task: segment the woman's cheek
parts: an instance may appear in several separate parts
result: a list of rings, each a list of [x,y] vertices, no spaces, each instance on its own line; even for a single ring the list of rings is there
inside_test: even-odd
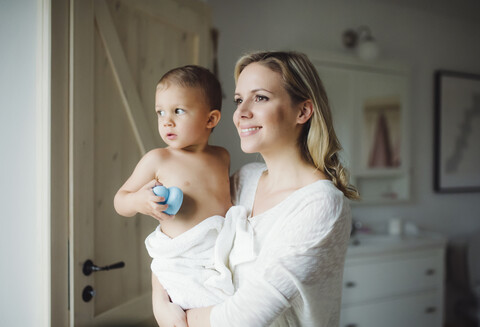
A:
[[[238,115],[238,111],[235,111],[233,115],[233,122],[236,129],[237,129],[237,133],[240,134],[240,131],[238,129],[238,122],[239,124]]]
[[[233,114],[232,119],[235,125],[236,126],[237,126],[238,118],[238,110],[235,110]]]

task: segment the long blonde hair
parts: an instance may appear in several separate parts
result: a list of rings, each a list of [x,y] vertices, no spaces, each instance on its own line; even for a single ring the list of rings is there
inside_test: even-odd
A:
[[[296,52],[254,52],[243,56],[238,60],[235,69],[235,80],[237,81],[240,74],[246,66],[252,63],[258,63],[280,74],[284,82],[284,86],[294,104],[308,100],[312,100],[314,111],[312,116],[304,126],[299,139],[299,147],[305,160],[327,175],[338,189],[349,199],[359,199],[359,194],[355,187],[349,183],[349,175],[347,170],[342,164],[339,157],[339,152],[342,148],[334,130],[331,113],[326,92],[315,68],[305,54]]]

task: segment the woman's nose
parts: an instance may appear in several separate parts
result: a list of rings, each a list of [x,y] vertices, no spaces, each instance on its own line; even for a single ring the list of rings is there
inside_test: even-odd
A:
[[[238,104],[235,114],[237,117],[238,118],[251,118],[252,116],[252,112],[250,109],[250,107],[247,102],[243,102],[239,104]]]

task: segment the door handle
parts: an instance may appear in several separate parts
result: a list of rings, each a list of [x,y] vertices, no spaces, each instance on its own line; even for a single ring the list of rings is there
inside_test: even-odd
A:
[[[83,270],[84,275],[89,276],[92,272],[101,271],[109,271],[107,270],[117,269],[125,267],[125,263],[122,261],[106,266],[102,267],[97,266],[90,260],[86,260],[83,266],[82,272]]]

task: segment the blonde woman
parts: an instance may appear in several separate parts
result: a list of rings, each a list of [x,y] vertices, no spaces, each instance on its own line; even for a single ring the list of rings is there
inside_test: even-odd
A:
[[[244,206],[247,210],[249,218],[241,237],[236,237],[229,256],[229,267],[233,275],[235,294],[222,303],[210,307],[187,310],[185,319],[177,316],[173,326],[197,326],[338,326],[341,301],[341,286],[343,267],[351,226],[351,216],[348,199],[356,199],[359,193],[349,184],[347,172],[340,162],[338,153],[341,148],[334,131],[326,94],[315,68],[304,54],[293,52],[258,52],[243,56],[237,63],[235,70],[236,87],[234,100],[237,106],[233,119],[241,140],[241,149],[247,153],[260,153],[266,163],[249,163],[232,176],[232,199],[234,204]],[[162,286],[154,282],[154,309],[157,317],[169,316],[165,299],[155,294],[161,294]]]

